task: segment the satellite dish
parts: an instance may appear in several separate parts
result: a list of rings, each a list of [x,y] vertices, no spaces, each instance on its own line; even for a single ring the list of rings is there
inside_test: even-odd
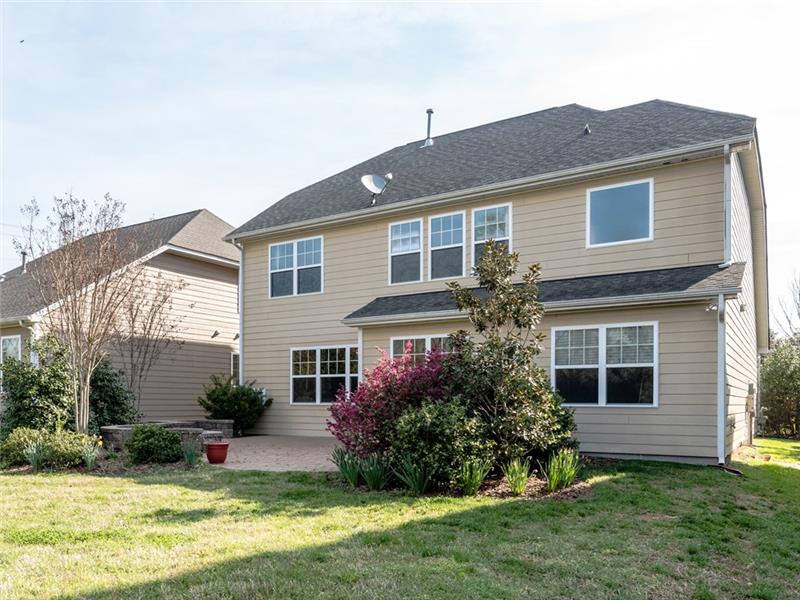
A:
[[[372,194],[372,205],[374,206],[376,201],[376,197],[384,192],[389,183],[393,178],[392,173],[388,173],[383,176],[372,174],[368,174],[361,177],[361,182]]]
[[[382,193],[386,187],[387,181],[384,177],[374,174],[369,174],[361,177],[362,184],[372,193],[378,195]]]

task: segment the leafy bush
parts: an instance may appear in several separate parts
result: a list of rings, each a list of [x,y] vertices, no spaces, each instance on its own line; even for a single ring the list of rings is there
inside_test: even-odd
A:
[[[761,373],[761,401],[764,419],[764,433],[784,437],[800,437],[800,340],[780,340],[763,361]]]
[[[96,446],[100,443],[98,438],[61,429],[54,432],[46,430],[36,430],[28,428],[17,428],[9,434],[0,446],[0,462],[7,465],[21,465],[30,463],[25,451],[32,445],[39,445],[41,449],[41,467],[63,469],[77,466],[83,463],[84,448],[91,443]]]
[[[360,473],[370,491],[380,491],[388,484],[391,472],[388,461],[382,456],[378,454],[373,454],[360,460]]]
[[[0,418],[0,440],[18,427],[55,431],[64,425],[74,426],[74,404],[69,367],[64,349],[53,336],[45,336],[30,342],[30,349],[38,358],[38,365],[31,362],[12,359],[5,360],[2,365],[3,377],[3,412]],[[89,431],[96,434],[101,426],[136,422],[138,415],[135,409],[133,396],[126,386],[120,372],[114,369],[108,359],[104,359],[93,373],[91,382]]]
[[[574,446],[576,442],[572,436],[574,421],[572,412],[562,407],[560,400],[551,387],[546,371],[536,366],[535,359],[539,353],[541,336],[534,332],[543,315],[544,309],[538,298],[539,265],[531,265],[523,276],[521,285],[514,282],[519,260],[518,253],[508,253],[504,247],[490,241],[485,244],[485,253],[475,271],[478,283],[485,293],[480,296],[456,282],[448,283],[458,308],[468,315],[472,326],[483,340],[478,342],[462,331],[451,337],[457,353],[442,363],[442,380],[446,382],[445,397],[461,395],[470,413],[479,416],[487,428],[487,435],[496,445],[498,457],[504,462],[524,456],[545,456],[561,448]]]
[[[360,459],[355,455],[346,451],[340,447],[335,447],[332,453],[331,460],[337,467],[343,479],[347,482],[354,488],[358,486],[360,475],[360,467],[361,469]]]
[[[530,476],[531,470],[530,462],[526,460],[514,459],[502,466],[502,471],[512,494],[518,496],[524,493]]]
[[[95,434],[99,433],[101,426],[135,423],[141,418],[136,408],[134,395],[128,387],[123,375],[120,371],[114,369],[109,359],[105,358],[98,366],[92,374],[90,390],[90,404],[89,431]]]
[[[183,456],[181,437],[179,433],[157,425],[136,425],[125,446],[132,462],[137,464],[146,463],[171,463],[179,461]]]
[[[540,463],[540,469],[546,481],[548,491],[551,492],[568,487],[573,483],[579,471],[580,466],[578,452],[573,449],[561,449],[552,455],[544,466]]]
[[[38,356],[39,362],[38,367],[28,361],[20,361],[13,358],[6,358],[0,367],[3,379],[2,410],[0,417],[0,439],[3,439],[16,429],[21,428],[55,430],[58,426],[71,420],[73,409],[73,398],[66,354],[54,337],[48,336],[29,342],[30,350]]]
[[[427,401],[417,408],[410,409],[403,413],[397,421],[390,449],[390,457],[397,464],[407,459],[420,468],[425,470],[433,484],[440,487],[459,487],[461,465],[471,460],[492,461],[494,445],[487,437],[485,427],[479,418],[467,416],[466,409],[457,398],[449,401]]]
[[[396,476],[406,487],[412,494],[417,495],[424,494],[428,489],[430,485],[430,474],[425,466],[417,464],[411,456],[405,456],[400,462],[394,470]]]
[[[271,403],[271,399],[264,398],[259,390],[253,387],[253,382],[248,382],[242,385],[235,384],[233,376],[228,377],[211,375],[211,385],[204,386],[204,396],[198,397],[198,402],[205,409],[210,419],[233,419],[234,436],[241,436],[244,431],[253,427],[266,409]]]
[[[475,496],[492,467],[492,463],[488,461],[476,460],[469,460],[462,464],[460,474],[460,486],[465,496]]]
[[[388,450],[395,423],[399,416],[407,409],[418,406],[427,398],[440,399],[442,395],[440,373],[441,357],[440,353],[431,353],[420,363],[415,365],[411,355],[407,352],[393,360],[384,352],[375,368],[365,371],[363,379],[355,392],[348,393],[341,389],[330,411],[331,416],[326,427],[341,442],[345,449],[361,457]]]

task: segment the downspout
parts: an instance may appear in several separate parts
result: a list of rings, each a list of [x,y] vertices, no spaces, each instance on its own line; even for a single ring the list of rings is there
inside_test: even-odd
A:
[[[719,294],[717,302],[718,323],[717,340],[717,447],[718,461],[720,465],[724,465],[726,456],[726,344],[726,301],[723,294]]]
[[[243,285],[244,279],[245,259],[244,246],[233,238],[232,242],[235,247],[239,249],[240,257],[238,272],[238,294],[239,332],[239,385],[244,385],[246,380],[244,370],[244,294]]]
[[[732,258],[731,246],[732,230],[732,213],[731,190],[731,154],[730,147],[727,143],[724,147],[724,183],[723,192],[724,214],[724,253],[723,262],[720,267],[728,266],[731,262]]]

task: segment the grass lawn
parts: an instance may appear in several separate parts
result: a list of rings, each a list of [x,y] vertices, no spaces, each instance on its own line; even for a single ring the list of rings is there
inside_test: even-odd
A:
[[[349,491],[320,474],[274,474],[230,471],[207,466],[191,472],[180,468],[160,468],[129,476],[93,476],[77,474],[0,474],[0,598],[390,598],[755,598],[800,598],[800,449],[796,442],[762,441],[774,460],[741,463],[742,478],[712,468],[623,461],[598,465],[586,473],[594,487],[591,496],[572,501],[533,501],[429,497],[417,499],[400,495]]]

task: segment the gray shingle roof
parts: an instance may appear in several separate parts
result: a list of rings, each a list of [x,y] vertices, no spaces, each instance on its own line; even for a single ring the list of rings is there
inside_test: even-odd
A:
[[[289,195],[232,232],[233,236],[318,218],[330,217],[369,208],[371,197],[359,181],[363,174],[392,172],[394,178],[373,210],[380,212],[382,206],[409,200],[596,164],[754,134],[755,119],[747,116],[710,110],[659,100],[652,101],[606,111],[602,111],[574,104],[544,110],[435,137],[435,145],[421,149],[421,139],[395,148]],[[588,122],[591,135],[583,135],[583,129]]]
[[[223,241],[222,237],[232,229],[230,225],[207,210],[201,209],[123,227],[118,230],[118,238],[124,247],[130,247],[134,252],[130,259],[132,261],[148,254],[167,244],[239,262],[239,253],[232,244]],[[38,262],[47,259],[47,255],[28,262],[27,272],[23,274],[20,266],[4,273],[5,280],[0,281],[0,321],[18,317],[22,318],[27,317],[40,310],[43,306],[32,272],[36,270]]]
[[[662,295],[715,294],[722,290],[739,289],[744,271],[744,263],[736,263],[722,268],[715,264],[555,280],[541,281],[539,288],[539,300],[546,305],[550,303],[575,302],[584,301],[588,304],[604,299]],[[457,310],[450,290],[379,297],[345,317],[345,321],[384,317],[395,317],[423,313],[451,313]],[[481,297],[486,297],[485,289],[475,287],[472,292]]]

